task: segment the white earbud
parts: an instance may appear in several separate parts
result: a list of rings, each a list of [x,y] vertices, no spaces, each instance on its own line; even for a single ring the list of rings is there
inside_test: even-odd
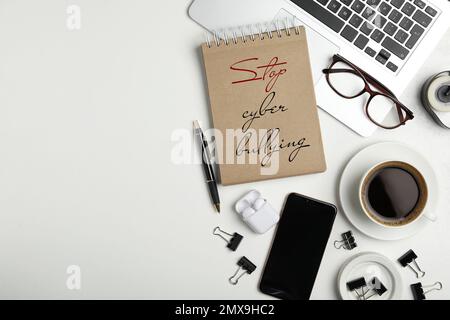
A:
[[[242,216],[244,220],[250,217],[256,213],[256,210],[254,209],[255,208],[249,207],[247,208],[243,211]]]
[[[259,210],[265,205],[266,201],[266,200],[262,198],[257,199],[254,203],[253,206],[253,208],[257,211]]]

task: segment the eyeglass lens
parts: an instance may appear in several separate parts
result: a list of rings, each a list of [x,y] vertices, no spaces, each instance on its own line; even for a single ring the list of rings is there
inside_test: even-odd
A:
[[[368,102],[366,111],[368,116],[375,124],[387,128],[394,128],[399,126],[407,116],[405,111],[401,108],[399,108],[394,100],[386,95],[374,93],[376,94],[366,98]],[[364,80],[354,68],[345,62],[338,61],[332,65],[328,77],[329,83],[334,89],[338,93],[342,96],[349,99],[354,98],[362,94],[365,90],[366,84]],[[371,89],[376,92],[372,86]]]

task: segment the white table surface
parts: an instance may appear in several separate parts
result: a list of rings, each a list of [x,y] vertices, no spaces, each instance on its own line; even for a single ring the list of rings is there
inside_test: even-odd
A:
[[[450,299],[450,147],[450,133],[439,128],[431,121],[420,105],[418,95],[420,86],[431,74],[450,69],[450,31],[411,83],[401,100],[412,109],[418,117],[403,128],[393,131],[379,131],[370,139],[363,139],[320,110],[320,118],[329,170],[323,174],[220,188],[223,210],[220,216],[213,212],[200,165],[174,165],[171,160],[171,152],[176,143],[170,139],[174,131],[182,129],[191,130],[193,119],[200,119],[205,127],[210,125],[206,92],[198,46],[204,39],[204,31],[187,17],[188,1],[132,1],[102,0],[44,1],[2,0],[0,6],[0,155],[0,298],[37,298],[213,299],[265,299],[257,287],[274,232],[256,236],[238,218],[231,207],[238,198],[253,187],[259,189],[275,208],[280,209],[287,193],[297,192],[338,204],[337,184],[344,166],[357,151],[373,143],[389,140],[405,142],[428,157],[439,176],[441,199],[439,206],[439,221],[411,239],[394,242],[375,241],[355,231],[360,248],[351,252],[336,251],[331,242],[351,227],[342,212],[338,214],[312,295],[312,299],[337,299],[336,276],[341,264],[353,254],[365,251],[379,252],[394,260],[411,247],[418,253],[420,264],[427,273],[424,283],[443,282],[445,289],[429,298]],[[229,286],[227,278],[234,273],[237,261],[243,254],[252,259],[259,267],[251,276],[243,278],[238,286]],[[237,253],[229,252],[221,240],[212,236],[212,229],[217,225],[246,236]],[[66,8],[70,3],[81,7],[82,30],[68,31],[66,27]],[[81,290],[68,290],[66,268],[77,264],[81,269]],[[405,282],[405,299],[412,298],[407,285],[416,281],[409,270],[400,270]]]

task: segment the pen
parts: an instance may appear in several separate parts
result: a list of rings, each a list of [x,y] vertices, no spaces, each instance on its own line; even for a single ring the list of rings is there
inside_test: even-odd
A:
[[[196,136],[198,136],[201,144],[202,152],[202,163],[205,174],[206,180],[209,190],[209,192],[215,207],[218,213],[220,213],[220,202],[217,184],[213,169],[213,166],[211,162],[210,153],[207,141],[200,126],[198,121],[194,121],[194,131]]]

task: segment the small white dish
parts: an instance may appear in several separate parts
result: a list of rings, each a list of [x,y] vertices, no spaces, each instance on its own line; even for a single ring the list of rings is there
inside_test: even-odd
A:
[[[349,291],[347,287],[347,282],[355,280],[363,276],[368,284],[376,276],[388,290],[381,296],[375,295],[369,300],[402,300],[402,295],[403,281],[395,263],[390,260],[386,257],[377,253],[369,252],[367,253],[362,253],[354,256],[344,263],[339,272],[338,277],[338,288],[341,299],[346,300],[357,300],[357,296],[356,293]]]
[[[438,193],[439,193],[438,182],[435,172],[427,160],[417,152],[406,145],[395,142],[383,142],[367,147],[355,155],[348,163],[342,174],[339,188],[340,204],[343,211],[352,225],[360,231],[370,237],[380,240],[399,240],[411,237],[419,232],[432,222],[423,216],[415,223],[397,228],[388,228],[377,224],[370,220],[364,213],[359,200],[359,186],[362,177],[370,168],[379,163],[387,161],[401,161],[409,163],[418,169],[427,181],[429,197],[425,210],[437,215],[436,210],[439,198]]]

